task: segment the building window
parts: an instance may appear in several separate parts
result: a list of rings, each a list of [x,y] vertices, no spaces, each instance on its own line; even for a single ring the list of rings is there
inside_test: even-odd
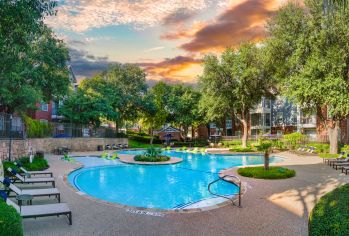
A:
[[[48,111],[48,104],[46,103],[41,103],[40,105],[41,111]]]
[[[216,128],[216,124],[214,123],[210,123],[210,128],[212,129]]]
[[[232,120],[231,119],[227,119],[226,122],[226,129],[232,129]]]

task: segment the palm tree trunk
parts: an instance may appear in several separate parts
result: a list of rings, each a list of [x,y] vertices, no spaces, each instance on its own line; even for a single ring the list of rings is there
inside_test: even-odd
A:
[[[264,168],[265,170],[269,170],[269,153],[267,150],[264,154]]]

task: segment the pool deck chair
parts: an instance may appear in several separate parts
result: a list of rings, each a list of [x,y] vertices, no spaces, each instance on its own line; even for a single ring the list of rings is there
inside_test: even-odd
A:
[[[22,167],[23,166],[19,163],[15,162],[13,163],[26,174],[30,174],[29,175],[34,177],[34,176],[36,177],[38,175],[50,175],[50,177],[53,177],[53,173],[50,171],[28,171]]]
[[[57,199],[59,203],[60,201],[60,193],[58,189],[56,188],[37,189],[24,189],[22,190],[15,185],[11,183],[10,179],[8,178],[4,178],[0,177],[0,183],[2,183],[6,186],[17,195],[21,195],[26,194],[31,195],[34,197],[49,196],[47,197],[55,196]]]
[[[53,204],[37,205],[28,205],[20,206],[18,205],[7,197],[7,195],[4,191],[0,191],[0,197],[9,205],[14,207],[21,216],[21,217],[26,218],[33,218],[42,217],[53,216],[66,215],[68,218],[70,226],[71,224],[72,226],[72,213],[69,207],[66,203],[57,203]]]
[[[39,183],[52,183],[52,186],[55,187],[55,179],[53,177],[43,178],[27,178],[20,175],[14,170],[11,168],[6,169],[15,176],[20,182],[25,183],[32,183],[30,184]]]

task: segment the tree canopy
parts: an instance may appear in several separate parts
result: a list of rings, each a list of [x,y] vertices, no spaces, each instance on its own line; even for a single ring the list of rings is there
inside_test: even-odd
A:
[[[205,110],[207,120],[212,121],[223,118],[227,115],[234,115],[241,121],[244,130],[242,140],[244,148],[247,144],[248,132],[249,113],[261,100],[264,95],[266,97],[271,95],[271,81],[266,74],[263,61],[264,57],[261,56],[261,49],[257,48],[254,44],[249,43],[245,43],[235,50],[228,48],[222,55],[220,59],[213,55],[206,56],[204,60],[204,70],[203,74],[200,78],[200,84],[203,94],[201,102],[201,110]]]
[[[308,110],[316,111],[328,131],[331,145],[331,153],[337,153],[337,146],[340,122],[349,115],[349,82],[348,78],[349,68],[349,45],[348,41],[349,33],[349,29],[347,23],[349,19],[349,12],[345,11],[333,11],[330,17],[324,15],[322,5],[319,1],[309,0],[305,2],[305,8],[294,3],[290,3],[281,8],[269,23],[268,28],[271,37],[268,41],[268,52],[270,56],[270,61],[274,62],[274,75],[279,81],[282,89],[282,93],[295,102],[302,108]]]
[[[0,81],[0,110],[11,113],[18,111],[24,111],[30,108],[35,108],[36,103],[42,101],[47,101],[53,98],[60,98],[66,94],[69,84],[69,71],[67,66],[67,62],[69,58],[67,49],[62,41],[57,39],[51,30],[43,22],[45,16],[54,14],[56,5],[55,1],[23,0],[9,1],[11,0],[5,0],[0,2],[0,56],[1,60]]]

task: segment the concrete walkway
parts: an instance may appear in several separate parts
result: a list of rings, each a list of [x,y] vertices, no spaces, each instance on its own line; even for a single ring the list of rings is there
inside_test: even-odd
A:
[[[52,170],[57,180],[57,186],[60,190],[62,195],[62,202],[67,202],[73,213],[73,225],[69,226],[65,217],[52,217],[23,220],[25,235],[32,235],[142,235],[244,235],[248,236],[257,235],[288,235],[307,235],[307,223],[308,215],[317,200],[326,193],[338,186],[349,181],[349,176],[344,175],[328,166],[323,164],[321,159],[317,157],[300,157],[287,153],[282,153],[277,155],[285,157],[285,162],[276,164],[296,170],[296,177],[285,180],[261,180],[242,178],[243,183],[247,186],[247,191],[242,200],[243,208],[238,208],[230,205],[209,211],[194,213],[175,213],[153,216],[131,212],[126,209],[88,199],[75,193],[63,180],[63,176],[79,165],[61,161],[58,156],[49,156],[48,159]],[[235,173],[235,169],[230,170],[230,172]],[[49,202],[43,200],[40,202]]]

